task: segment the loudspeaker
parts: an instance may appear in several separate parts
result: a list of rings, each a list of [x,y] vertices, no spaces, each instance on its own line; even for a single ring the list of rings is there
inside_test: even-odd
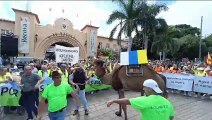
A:
[[[9,57],[19,56],[18,55],[18,38],[16,38],[12,36],[3,36],[2,34],[1,39],[1,55],[5,55]]]

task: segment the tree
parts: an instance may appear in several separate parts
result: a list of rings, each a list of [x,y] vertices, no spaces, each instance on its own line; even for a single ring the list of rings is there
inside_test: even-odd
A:
[[[150,5],[145,2],[147,1],[143,1],[140,6],[141,6],[139,12],[140,10],[140,13],[137,21],[141,28],[143,36],[144,44],[144,49],[148,50],[148,42],[151,37],[154,39],[154,38],[156,35],[156,33],[163,33],[164,31],[168,26],[165,20],[165,19],[160,18],[156,18],[156,17],[161,11],[165,11],[168,10],[168,7],[165,5],[152,4]]]
[[[112,30],[110,34],[110,38],[114,38],[113,37],[118,28],[120,27],[120,29],[117,36],[117,39],[121,40],[121,37],[124,33],[128,38],[129,39],[128,46],[128,50],[131,50],[132,40],[132,32],[135,31],[135,30],[137,26],[137,17],[138,17],[140,13],[139,9],[137,9],[137,2],[134,0],[125,1],[123,0],[117,0],[116,2],[120,3],[119,4],[121,9],[119,10],[113,11],[111,15],[109,17],[107,21],[107,24],[111,24],[115,21],[119,20],[119,22]]]
[[[176,25],[174,26],[176,31],[177,31],[177,34],[175,34],[176,36],[174,37],[178,38],[183,37],[187,35],[200,36],[200,29],[196,27],[192,27],[191,25],[183,24],[178,24],[180,25]]]
[[[203,41],[206,45],[208,50],[208,52],[212,52],[212,34],[208,36],[204,39],[203,40]]]
[[[155,42],[154,40],[151,48],[152,53],[153,52],[157,52],[156,53],[162,52],[163,58],[164,61],[166,57],[167,52],[168,53],[172,53],[170,54],[173,55],[179,50],[180,46],[177,40],[177,38],[175,38],[171,37],[172,32],[173,32],[171,27],[168,28],[170,29],[167,29],[165,33],[157,35],[155,38]]]
[[[99,49],[98,52],[99,56],[105,56],[109,57],[110,60],[115,60],[117,57],[117,55],[113,50],[109,49]]]
[[[175,55],[175,57],[179,59],[182,58],[188,57],[190,59],[198,58],[199,48],[199,38],[198,36],[194,36],[194,35],[189,34],[185,36],[180,38],[178,41],[179,41],[180,46],[179,53],[178,51]],[[207,48],[205,43],[203,41],[202,46],[202,54],[205,55],[207,54]]]

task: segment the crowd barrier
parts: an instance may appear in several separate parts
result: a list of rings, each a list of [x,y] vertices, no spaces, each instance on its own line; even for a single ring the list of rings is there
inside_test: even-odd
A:
[[[201,93],[212,94],[212,77],[204,77],[189,75],[185,74],[181,74],[165,73],[159,73],[163,75],[167,78],[167,82],[166,84],[167,88],[179,90],[186,91],[190,91],[197,92]]]

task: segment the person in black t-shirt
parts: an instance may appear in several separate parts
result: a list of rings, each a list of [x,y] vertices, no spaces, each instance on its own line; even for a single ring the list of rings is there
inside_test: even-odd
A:
[[[80,100],[83,104],[84,105],[85,115],[88,115],[88,104],[87,100],[85,96],[85,88],[87,77],[85,72],[84,69],[80,68],[82,67],[77,67],[77,68],[73,70],[72,77],[69,77],[69,82],[74,86],[78,86],[80,90],[79,89],[78,95]],[[79,107],[75,106],[75,109],[73,115],[77,115],[79,112]]]

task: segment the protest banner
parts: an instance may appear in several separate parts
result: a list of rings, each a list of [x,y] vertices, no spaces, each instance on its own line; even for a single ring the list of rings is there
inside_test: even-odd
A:
[[[58,45],[55,46],[55,51],[56,63],[70,63],[74,64],[78,63],[79,59],[79,47],[66,47]]]
[[[43,92],[44,88],[50,84],[54,82],[53,81],[52,78],[48,77],[47,76],[41,84],[40,83],[39,90],[41,92]]]
[[[193,90],[194,92],[198,92],[203,93],[212,94],[212,77],[203,77],[195,76],[194,80],[194,84],[193,88],[194,86]]]
[[[192,91],[193,82],[194,80],[194,76],[190,75],[177,74],[169,73],[160,73],[165,76],[167,80],[166,79],[166,84],[167,88],[175,89],[179,90],[188,91]]]
[[[19,101],[21,94],[21,89],[19,88],[15,82],[8,82],[10,83],[6,83],[0,84],[0,106],[19,106]]]
[[[21,89],[17,84],[16,82],[8,82],[10,83],[6,83],[0,84],[0,106],[19,106],[19,101],[21,94]],[[89,92],[99,90],[110,89],[111,87],[111,85],[108,85],[102,84],[98,82],[94,82],[94,84],[86,84],[85,89],[86,92]],[[49,84],[53,83],[53,82],[52,78],[48,77],[42,82],[44,83],[41,83],[39,87],[40,92],[40,96],[42,92],[43,92],[44,88],[48,86]]]

